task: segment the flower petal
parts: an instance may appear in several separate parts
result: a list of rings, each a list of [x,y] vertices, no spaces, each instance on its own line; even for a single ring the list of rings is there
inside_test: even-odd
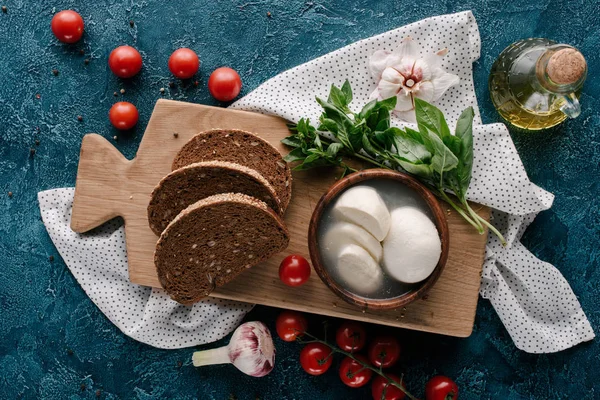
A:
[[[377,99],[377,100],[381,100],[380,96],[379,95],[379,90],[380,89],[376,88],[375,89],[371,94],[369,97],[370,100]]]
[[[413,99],[411,93],[403,90],[399,93],[398,92],[396,105],[394,109],[396,111],[405,111],[412,110],[414,107]]]
[[[401,58],[410,58],[414,59],[419,58],[420,47],[417,44],[411,37],[407,37],[402,41],[400,45],[393,53]]]
[[[434,101],[433,96],[434,98],[434,86],[432,82],[430,81],[421,81],[419,84],[418,88],[415,89],[414,94],[417,97],[428,102],[430,102]]]
[[[403,84],[405,79],[403,75],[401,74],[395,69],[391,67],[389,67],[384,70],[382,74],[381,79],[395,84]]]
[[[427,62],[423,59],[417,59],[414,64],[413,69],[412,76],[415,77],[417,82],[423,80],[428,81],[432,79],[432,71]]]
[[[410,109],[412,110],[402,111],[398,111],[394,110],[394,114],[404,121],[411,123],[416,123],[416,117],[414,109]]]
[[[388,65],[388,59],[391,53],[389,51],[379,50],[371,55],[369,62],[369,70],[372,75],[376,80],[380,79],[383,71]]]
[[[431,81],[434,90],[433,95],[432,101],[436,101],[443,96],[444,93],[451,87],[459,83],[460,79],[457,75],[451,74],[446,72],[440,73],[437,70],[434,74],[434,77]]]
[[[378,89],[380,98],[385,99],[392,97],[397,95],[400,90],[402,89],[402,85],[393,83],[387,81],[382,79],[379,83],[378,85]]]

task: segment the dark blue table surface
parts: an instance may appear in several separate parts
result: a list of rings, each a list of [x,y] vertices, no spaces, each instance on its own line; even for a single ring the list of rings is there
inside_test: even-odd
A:
[[[319,378],[305,375],[298,364],[299,345],[276,340],[278,356],[275,371],[263,379],[246,377],[229,365],[194,369],[190,364],[191,349],[172,351],[158,350],[127,338],[104,317],[82,291],[58,255],[41,222],[36,197],[39,190],[74,185],[81,139],[89,131],[111,138],[115,135],[106,114],[112,103],[123,98],[138,105],[141,119],[135,132],[119,136],[116,146],[128,157],[133,158],[155,101],[162,97],[218,106],[208,93],[205,81],[213,69],[226,64],[241,72],[244,95],[275,74],[350,43],[428,16],[471,9],[478,20],[482,41],[482,56],[473,69],[484,123],[501,121],[488,99],[487,76],[494,58],[511,42],[528,37],[546,37],[579,47],[588,58],[589,77],[582,95],[583,115],[552,130],[536,134],[510,130],[532,181],[557,195],[553,208],[541,214],[525,234],[524,242],[537,256],[556,265],[571,284],[596,331],[600,328],[600,216],[599,212],[600,150],[600,68],[598,50],[600,43],[600,9],[596,1],[540,0],[535,1],[479,0],[366,1],[361,0],[295,2],[282,0],[189,1],[47,1],[6,0],[7,12],[0,15],[0,398],[64,399],[68,398],[213,399],[365,399],[371,396],[367,388],[352,390],[340,384],[335,368]],[[395,329],[405,346],[398,370],[404,373],[409,390],[422,397],[424,383],[432,374],[443,373],[455,378],[461,388],[461,399],[600,399],[600,344],[596,341],[553,355],[529,355],[516,349],[488,301],[479,303],[474,333],[466,340]],[[198,87],[177,83],[162,96],[158,90],[173,81],[166,66],[169,53],[183,45],[198,51],[202,61]],[[87,23],[84,40],[70,47],[57,42],[48,27],[54,11],[69,8],[79,11]],[[140,76],[124,82],[113,76],[106,65],[109,52],[120,44],[131,44],[141,51],[145,64]],[[247,318],[265,321],[273,330],[278,310],[258,306]],[[310,323],[317,328],[321,319],[315,316]],[[113,97],[123,87],[127,92]]]

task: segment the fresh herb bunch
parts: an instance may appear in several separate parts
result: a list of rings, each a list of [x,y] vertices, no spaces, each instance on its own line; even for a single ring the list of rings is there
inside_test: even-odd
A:
[[[357,171],[343,162],[343,157],[356,157],[379,167],[394,170],[401,169],[416,177],[449,205],[482,234],[486,225],[506,245],[503,236],[490,224],[473,210],[466,199],[467,191],[471,180],[473,160],[473,138],[472,129],[474,114],[473,107],[466,108],[458,119],[454,136],[450,130],[442,112],[437,107],[415,97],[415,110],[418,129],[390,127],[390,114],[396,104],[396,96],[381,101],[373,100],[366,104],[358,114],[348,108],[352,100],[351,84],[346,80],[340,89],[333,84],[327,101],[315,98],[324,110],[319,119],[319,126],[315,128],[308,119],[302,118],[296,125],[289,125],[291,135],[281,141],[294,149],[284,158],[288,162],[298,162],[294,169],[303,170],[326,166],[335,166],[343,168],[342,176]],[[458,203],[446,194],[447,190],[453,192],[458,199]],[[328,132],[328,136],[320,134]]]

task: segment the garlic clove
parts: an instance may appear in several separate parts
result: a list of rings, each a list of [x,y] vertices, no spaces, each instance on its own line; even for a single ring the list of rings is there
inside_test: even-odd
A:
[[[385,68],[389,65],[388,60],[391,53],[389,51],[379,50],[371,55],[369,62],[369,70],[372,76],[377,80],[381,79],[382,74]]]
[[[398,56],[402,58],[410,58],[415,59],[419,57],[419,51],[420,49],[417,43],[410,37],[406,37],[401,43],[400,45],[393,53]]]
[[[434,77],[431,81],[433,85],[433,95],[431,100],[423,99],[427,101],[436,101],[443,96],[444,93],[451,87],[459,83],[460,79],[457,75],[452,74],[442,71],[440,74]]]

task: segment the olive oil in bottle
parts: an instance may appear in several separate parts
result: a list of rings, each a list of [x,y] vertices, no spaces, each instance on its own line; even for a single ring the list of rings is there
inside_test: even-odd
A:
[[[567,117],[574,118],[580,114],[579,96],[587,73],[587,65],[584,57],[576,48],[545,39],[535,38],[516,42],[505,49],[492,66],[489,81],[489,89],[494,105],[503,118],[515,126],[530,130],[538,130],[552,127],[564,121]]]

